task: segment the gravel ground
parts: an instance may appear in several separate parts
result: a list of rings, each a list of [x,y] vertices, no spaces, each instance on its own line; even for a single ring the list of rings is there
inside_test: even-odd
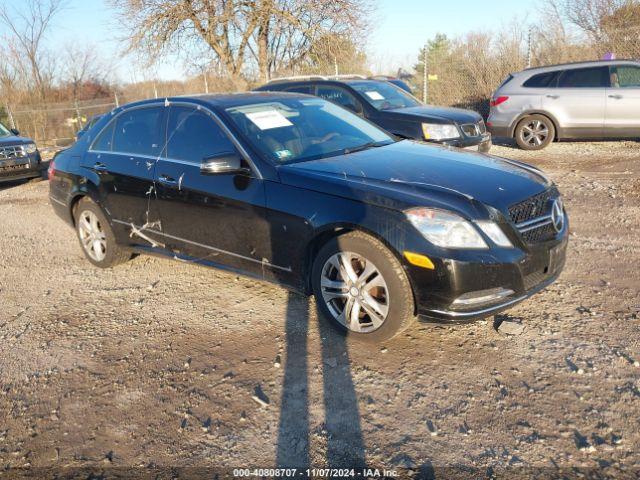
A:
[[[527,153],[506,145],[494,147],[492,153],[533,163],[544,168],[562,189],[572,224],[567,268],[555,285],[497,318],[460,326],[417,324],[397,339],[376,347],[348,345],[319,322],[312,301],[272,285],[184,263],[144,256],[111,270],[96,270],[83,258],[73,231],[54,215],[48,202],[46,182],[0,185],[0,478],[20,474],[53,479],[55,469],[70,477],[82,466],[106,477],[154,472],[149,478],[182,478],[188,472],[197,477],[205,471],[172,471],[168,467],[204,467],[229,475],[229,468],[360,466],[393,470],[401,478],[491,477],[578,476],[577,468],[588,476],[634,478],[640,471],[640,144],[633,142],[555,144],[543,152]],[[522,322],[510,336],[495,329],[502,320]]]

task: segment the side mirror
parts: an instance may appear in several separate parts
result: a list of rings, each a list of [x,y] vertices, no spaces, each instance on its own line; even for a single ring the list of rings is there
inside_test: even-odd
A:
[[[86,130],[81,130],[76,133],[76,140],[80,139],[86,132]]]
[[[10,129],[10,132],[14,134],[15,136],[19,136],[20,134],[19,130],[15,129],[17,128],[14,128]]]
[[[201,167],[201,173],[206,174],[216,174],[239,173],[246,173],[247,169],[242,167],[242,160],[237,152],[226,152],[212,156],[204,158]]]

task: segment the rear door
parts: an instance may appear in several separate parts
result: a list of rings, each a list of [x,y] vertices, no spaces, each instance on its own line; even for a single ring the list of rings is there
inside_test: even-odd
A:
[[[619,65],[610,67],[611,86],[606,91],[606,107],[605,134],[609,137],[640,137],[640,67],[633,65]]]
[[[215,117],[208,111],[189,104],[178,105],[172,104],[169,108],[167,128],[166,153],[158,162],[156,170],[156,183],[158,190],[157,205],[162,224],[163,243],[165,247],[177,253],[240,270],[261,275],[264,271],[263,259],[271,258],[270,230],[266,221],[264,182],[252,173],[240,174],[235,173],[209,174],[200,172],[203,160],[219,154],[237,152],[234,144]]]
[[[114,231],[119,238],[127,243],[135,243],[146,244],[151,243],[139,235],[132,235],[132,230],[137,230],[142,226],[156,223],[158,219],[153,209],[154,185],[154,169],[162,148],[164,133],[165,106],[160,105],[152,105],[131,108],[122,112],[111,121],[97,137],[83,159],[83,167],[89,171],[99,189],[101,203],[113,221]]]
[[[567,138],[590,137],[603,137],[604,127],[606,88],[609,83],[609,76],[608,67],[599,67],[579,68],[565,70],[558,76],[557,87],[547,89],[542,99],[543,109],[552,114],[559,122],[563,137]]]

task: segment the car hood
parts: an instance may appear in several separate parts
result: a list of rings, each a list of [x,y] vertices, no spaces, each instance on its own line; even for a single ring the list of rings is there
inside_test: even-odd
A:
[[[322,191],[390,208],[403,209],[413,206],[432,206],[462,210],[470,216],[477,215],[478,202],[493,207],[506,213],[510,206],[543,191],[551,186],[549,180],[537,169],[522,163],[482,154],[406,140],[386,146],[334,157],[279,166],[280,179],[283,183],[298,187]]]
[[[33,140],[28,138],[19,136],[12,135],[5,137],[0,137],[0,146],[6,146],[21,145],[27,143],[33,143]]]
[[[410,107],[388,110],[385,112],[390,112],[401,118],[410,117],[417,120],[429,120],[434,119],[442,121],[440,122],[452,121],[459,124],[475,123],[483,119],[479,114],[473,111],[448,107],[442,107],[427,105],[419,105],[421,106]]]

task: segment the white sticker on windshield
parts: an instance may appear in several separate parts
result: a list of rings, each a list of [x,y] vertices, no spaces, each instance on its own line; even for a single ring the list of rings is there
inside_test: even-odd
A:
[[[386,98],[378,92],[376,91],[368,91],[366,92],[365,92],[368,97],[373,100],[383,100]]]
[[[267,130],[276,128],[292,126],[293,124],[277,110],[266,110],[266,111],[247,113],[246,115],[256,126],[262,130]]]

